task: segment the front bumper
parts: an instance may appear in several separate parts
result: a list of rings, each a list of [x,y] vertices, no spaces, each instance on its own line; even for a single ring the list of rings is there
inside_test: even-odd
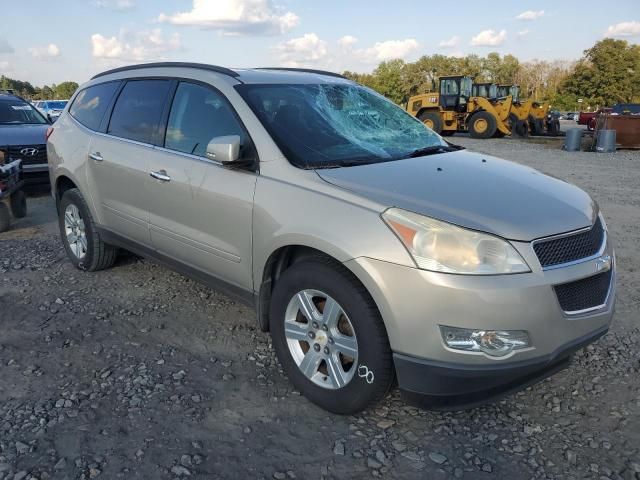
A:
[[[532,269],[531,273],[508,275],[484,276],[456,275],[432,272],[363,257],[344,262],[346,266],[364,283],[382,314],[395,360],[400,390],[439,397],[471,395],[476,398],[481,390],[485,400],[493,395],[525,386],[553,373],[566,365],[572,352],[604,334],[611,324],[615,303],[615,260],[612,265],[611,287],[605,304],[597,310],[578,315],[570,315],[562,311],[553,286],[591,277],[597,273],[595,261],[587,261],[549,270],[542,269],[530,243],[511,242]],[[533,345],[498,358],[481,353],[453,350],[444,343],[439,325],[490,330],[526,330]],[[602,254],[614,257],[612,248],[607,243]],[[470,404],[478,400],[471,398]]]
[[[527,387],[544,379],[567,367],[574,352],[593,342],[605,334],[609,328],[605,327],[566,344],[550,355],[534,359],[495,365],[469,366],[419,359],[400,354],[394,354],[394,361],[397,375],[402,394],[408,402],[433,409],[450,409],[469,408],[486,402]]]

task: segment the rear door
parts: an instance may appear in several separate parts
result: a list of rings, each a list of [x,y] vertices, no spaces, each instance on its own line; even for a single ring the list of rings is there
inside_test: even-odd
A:
[[[147,187],[149,160],[153,153],[161,117],[173,83],[170,79],[136,79],[127,81],[119,93],[109,118],[105,120],[104,133],[95,134],[90,146],[88,165],[89,182],[103,225],[118,234],[145,246],[150,246],[150,239],[148,227],[149,213],[149,203]]]
[[[246,290],[252,290],[252,215],[256,173],[242,169],[226,167],[205,157],[207,143],[216,136],[241,135],[241,156],[256,158],[255,150],[247,132],[230,104],[221,93],[209,86],[187,82],[179,82],[168,116],[164,147],[158,147],[149,164],[149,174],[161,175],[163,179],[148,177],[149,218],[152,243],[158,251],[189,266]]]

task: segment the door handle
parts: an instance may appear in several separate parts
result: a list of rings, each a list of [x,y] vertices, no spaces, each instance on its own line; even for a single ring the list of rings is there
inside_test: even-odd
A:
[[[168,173],[164,170],[159,170],[161,171],[154,171],[150,172],[150,176],[154,178],[163,182],[169,182],[172,178],[166,174]]]
[[[90,153],[89,156],[89,158],[95,161],[96,161],[100,162],[104,160],[99,151],[94,153]]]

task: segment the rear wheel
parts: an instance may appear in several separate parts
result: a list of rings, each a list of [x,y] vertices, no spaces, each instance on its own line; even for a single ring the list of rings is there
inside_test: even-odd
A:
[[[512,136],[517,137],[524,137],[528,136],[528,127],[526,122],[522,120],[518,119],[518,117],[514,114],[509,114],[509,120],[511,131]]]
[[[497,123],[495,117],[487,111],[479,111],[471,117],[469,125],[469,133],[472,138],[485,139],[491,138],[495,133],[497,129]]]
[[[15,218],[24,218],[27,214],[27,204],[25,192],[21,190],[18,190],[12,194],[10,198],[11,212]]]
[[[117,248],[106,243],[101,239],[92,216],[86,203],[79,190],[75,188],[65,191],[58,206],[59,226],[63,244],[69,258],[77,269],[89,271],[95,271],[108,268],[114,263],[117,255]]]
[[[9,209],[5,203],[0,201],[0,233],[9,230],[11,215]]]
[[[548,122],[547,129],[548,134],[554,136],[558,136],[560,132],[560,127],[559,120],[555,118],[553,118]]]
[[[296,263],[284,272],[274,287],[270,310],[270,329],[276,354],[289,378],[296,388],[310,400],[326,410],[340,414],[355,414],[382,398],[390,387],[394,377],[390,346],[382,320],[376,306],[368,293],[356,278],[341,265],[323,257],[318,257]]]
[[[418,117],[425,125],[438,134],[442,133],[443,124],[442,119],[440,115],[437,111],[425,111],[420,113]]]

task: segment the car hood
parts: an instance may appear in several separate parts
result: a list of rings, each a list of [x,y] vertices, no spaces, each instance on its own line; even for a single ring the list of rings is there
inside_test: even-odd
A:
[[[41,145],[46,143],[46,132],[50,124],[38,125],[23,125],[0,125],[0,146],[19,145]]]
[[[528,167],[494,157],[460,150],[453,152],[395,161],[351,167],[315,170],[320,177],[330,183],[353,192],[388,207],[397,207],[472,229],[488,232],[512,240],[530,241],[536,238],[562,233],[592,225],[598,208],[589,195],[577,187]]]

